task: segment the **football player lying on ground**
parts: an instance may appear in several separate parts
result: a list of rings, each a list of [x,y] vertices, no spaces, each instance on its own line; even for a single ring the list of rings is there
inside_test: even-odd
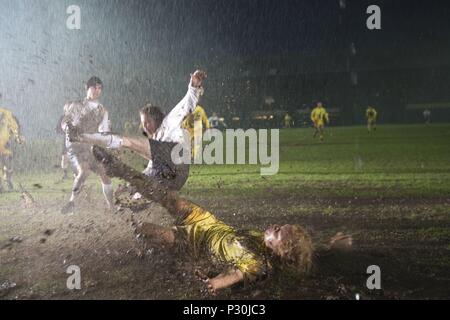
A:
[[[292,267],[300,273],[309,271],[312,263],[313,246],[310,236],[302,227],[297,225],[271,226],[264,231],[239,231],[219,220],[211,213],[190,201],[178,196],[176,191],[169,190],[155,178],[146,176],[123,163],[117,158],[101,147],[93,146],[94,157],[105,166],[108,175],[126,180],[140,192],[144,197],[158,202],[167,209],[170,214],[176,218],[177,222],[175,228],[169,228],[147,223],[140,224],[136,228],[136,232],[144,236],[152,243],[171,248],[178,247],[174,244],[185,244],[195,258],[199,258],[202,253],[207,253],[212,260],[229,266],[224,272],[213,278],[209,278],[200,272],[199,274],[209,290],[213,294],[220,290],[241,282],[252,282],[265,278],[273,269],[275,263],[288,267]],[[350,236],[339,234],[332,240],[332,247],[341,246],[350,246],[352,241]]]
[[[112,149],[116,149],[125,148],[133,151],[150,161],[144,172],[145,175],[155,177],[161,180],[170,190],[180,190],[187,180],[189,173],[189,166],[186,164],[174,164],[171,158],[171,153],[174,146],[184,142],[183,131],[181,127],[183,119],[193,111],[197,104],[202,88],[202,83],[206,76],[205,71],[197,70],[191,76],[187,92],[185,96],[172,110],[166,117],[159,108],[155,106],[147,106],[140,110],[141,125],[147,138],[134,138],[110,134],[102,134],[96,133],[90,134],[82,133],[78,133],[75,127],[69,127],[69,137],[70,141],[102,146]]]

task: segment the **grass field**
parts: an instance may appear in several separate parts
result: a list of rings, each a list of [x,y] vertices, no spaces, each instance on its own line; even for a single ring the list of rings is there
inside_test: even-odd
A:
[[[411,125],[397,126],[385,125],[369,135],[364,127],[327,128],[325,142],[312,139],[312,129],[296,129],[282,130],[280,136],[280,171],[276,176],[262,177],[259,173],[260,167],[255,165],[191,166],[191,177],[182,191],[183,195],[208,208],[227,223],[242,228],[263,228],[272,223],[298,223],[306,227],[312,235],[319,251],[338,230],[350,233],[354,236],[354,249],[346,254],[319,254],[312,275],[300,278],[294,275],[276,275],[262,285],[250,288],[235,288],[222,292],[219,298],[310,299],[353,299],[356,292],[369,299],[436,298],[450,298],[450,125]],[[59,173],[53,166],[58,163],[58,146],[41,141],[32,143],[16,163],[24,173],[17,173],[16,178],[33,196],[39,206],[33,209],[22,208],[19,192],[0,193],[0,285],[7,280],[18,284],[13,288],[0,291],[0,298],[12,299],[37,298],[119,298],[168,299],[202,298],[201,285],[192,275],[193,264],[187,259],[154,252],[140,259],[132,252],[137,245],[123,215],[105,215],[98,180],[92,176],[87,182],[88,191],[78,213],[72,216],[61,216],[58,211],[70,192],[71,181],[56,183]],[[71,264],[79,264],[83,271],[83,288],[79,291],[69,291],[65,286],[67,275],[64,270]],[[374,264],[381,266],[383,290],[371,291],[366,288],[367,267]],[[169,225],[172,221],[164,211],[155,204],[141,216],[153,222]],[[133,160],[133,165],[141,169],[145,163]],[[21,242],[10,241],[11,237],[21,237]],[[44,173],[37,172],[40,165]],[[128,153],[123,159],[131,159]]]

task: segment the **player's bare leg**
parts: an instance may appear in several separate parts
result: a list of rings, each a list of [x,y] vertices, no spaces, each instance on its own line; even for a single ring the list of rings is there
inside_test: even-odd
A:
[[[14,187],[12,181],[12,176],[13,172],[12,165],[12,160],[11,155],[8,155],[4,157],[3,164],[3,177],[6,182],[7,186],[10,191],[14,189]]]
[[[68,178],[68,173],[67,175],[68,167],[68,157],[66,153],[61,156],[61,167],[63,171],[63,177],[62,175],[61,180],[64,180]]]
[[[100,177],[102,184],[102,188],[103,194],[107,203],[108,209],[112,213],[114,209],[114,193],[111,179],[107,175],[103,167],[101,167],[97,170],[96,170]]]
[[[5,180],[7,184],[8,188],[10,191],[14,189],[14,186],[12,182],[12,176],[13,170],[7,167],[5,167],[4,170],[5,176]]]
[[[318,126],[318,131],[320,139],[320,141],[323,141],[324,139],[324,127],[322,126]]]
[[[61,210],[61,214],[73,213],[75,208],[75,201],[77,197],[80,193],[84,183],[86,180],[90,172],[89,167],[87,163],[80,163],[77,161],[76,165],[75,165],[77,173],[76,175],[73,183],[71,196],[69,201]]]
[[[3,160],[3,156],[0,155],[0,192],[1,194],[4,190],[3,185],[3,178],[4,174],[3,167],[4,169]]]
[[[372,120],[368,120],[368,131],[370,134],[373,130],[377,130],[375,128],[375,122]]]
[[[319,130],[317,125],[314,125],[314,131],[313,138],[316,138],[319,133]]]

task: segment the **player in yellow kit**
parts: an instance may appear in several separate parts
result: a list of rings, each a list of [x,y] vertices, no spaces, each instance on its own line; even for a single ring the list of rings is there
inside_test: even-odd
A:
[[[24,139],[20,132],[20,127],[18,122],[10,110],[0,107],[0,192],[4,191],[3,190],[3,180],[5,180],[7,184],[9,189],[12,190],[13,188],[12,180],[11,179],[13,170],[12,165],[13,152],[10,148],[14,138],[17,143],[22,144],[24,141]]]
[[[197,105],[193,112],[188,115],[183,121],[182,128],[188,130],[191,138],[192,155],[194,158],[197,152],[201,151],[201,145],[197,144],[195,140],[195,136],[202,137],[204,131],[210,128],[210,124],[206,113],[204,109],[199,105]],[[201,126],[198,125],[201,123]],[[195,125],[197,122],[197,126]]]
[[[307,272],[312,265],[313,247],[309,234],[300,226],[287,224],[282,226],[273,225],[262,231],[258,230],[240,231],[218,219],[211,213],[190,201],[178,196],[176,191],[170,191],[154,177],[147,177],[125,164],[102,148],[95,146],[93,150],[94,155],[106,168],[108,175],[126,180],[145,197],[162,204],[177,220],[176,226],[172,228],[146,223],[135,226],[137,233],[144,236],[152,243],[171,248],[182,246],[183,252],[191,252],[195,258],[207,255],[214,263],[227,266],[225,271],[212,278],[208,277],[199,270],[197,275],[201,277],[211,293],[215,293],[220,290],[242,282],[253,282],[265,278],[274,268],[275,264],[279,264],[283,268],[289,267],[299,272]],[[331,246],[352,245],[352,236],[339,234],[332,239]]]
[[[315,130],[314,135],[314,139],[319,133],[320,139],[322,142],[324,138],[324,129],[325,123],[329,123],[329,117],[327,112],[322,103],[323,102],[318,102],[316,107],[312,110],[311,115],[311,119],[313,123]]]
[[[376,132],[376,125],[377,115],[378,115],[376,110],[372,106],[368,106],[367,111],[366,109],[367,127],[369,133],[373,131],[371,130],[375,130]]]
[[[284,128],[291,128],[293,124],[293,120],[292,116],[289,115],[289,113],[286,113],[284,117]]]

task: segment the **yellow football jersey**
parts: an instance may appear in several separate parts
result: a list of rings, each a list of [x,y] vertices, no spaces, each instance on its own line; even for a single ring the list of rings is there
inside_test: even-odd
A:
[[[4,108],[0,108],[0,154],[11,154],[11,150],[8,149],[8,144],[11,138],[14,137],[17,139],[20,139],[19,125],[16,119],[13,115],[12,112]]]
[[[271,268],[265,257],[267,256],[263,238],[263,233],[258,231],[248,231],[238,234],[234,228],[217,219],[214,215],[198,206],[191,203],[191,212],[177,227],[178,232],[187,243],[196,258],[200,257],[203,253],[208,253],[214,261],[224,264],[231,265],[238,269],[244,274],[244,278],[248,281],[253,281],[267,274],[268,270]]]
[[[311,114],[311,120],[316,123],[324,122],[328,122],[329,121],[329,117],[327,112],[325,108],[323,107],[318,107],[314,108]]]
[[[197,105],[193,112],[187,116],[184,120],[181,127],[188,130],[193,133],[195,121],[201,121],[203,126],[202,129],[205,130],[210,128],[210,126],[208,118],[204,109],[199,105]]]
[[[377,118],[377,113],[376,109],[372,108],[374,107],[369,107],[366,111],[366,117],[371,120],[373,120]]]

